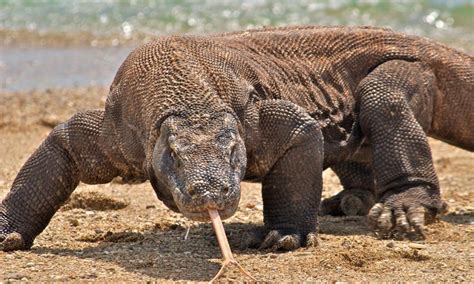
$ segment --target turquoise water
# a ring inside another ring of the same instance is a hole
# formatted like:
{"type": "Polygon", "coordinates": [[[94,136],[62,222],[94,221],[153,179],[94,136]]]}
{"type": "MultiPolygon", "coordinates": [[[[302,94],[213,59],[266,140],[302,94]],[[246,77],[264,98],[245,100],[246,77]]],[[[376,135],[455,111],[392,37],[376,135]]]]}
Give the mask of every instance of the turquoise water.
{"type": "MultiPolygon", "coordinates": [[[[90,33],[97,38],[103,37],[121,39],[134,38],[142,36],[176,33],[201,33],[238,30],[271,25],[278,26],[304,24],[331,25],[366,25],[390,27],[396,30],[412,34],[426,36],[464,50],[472,54],[474,50],[474,0],[426,0],[416,1],[404,0],[394,1],[372,0],[368,1],[352,0],[324,0],[320,1],[298,0],[246,0],[242,1],[214,0],[199,1],[195,0],[135,0],[131,1],[115,0],[91,1],[69,0],[0,0],[0,30],[27,30],[41,34],[56,33],[72,34],[80,32],[90,33]]],[[[49,48],[20,51],[0,47],[0,88],[11,90],[34,88],[43,88],[49,86],[71,86],[95,83],[100,84],[107,84],[130,47],[117,48],[115,53],[106,52],[113,59],[103,60],[103,52],[95,49],[82,47],[81,51],[67,49],[54,53],[49,48]],[[62,54],[63,60],[53,66],[49,79],[40,84],[27,79],[40,69],[35,69],[55,61],[57,54],[62,54]],[[99,67],[108,66],[101,74],[85,75],[79,71],[75,73],[69,70],[87,70],[87,64],[95,64],[99,67]],[[90,58],[89,63],[79,59],[81,52],[90,58]],[[21,68],[27,59],[35,63],[27,65],[29,69],[21,68]],[[71,83],[70,76],[78,78],[89,78],[77,80],[71,83]]]]}
{"type": "Polygon", "coordinates": [[[135,0],[131,1],[115,0],[91,1],[69,0],[46,0],[42,1],[24,0],[0,0],[0,29],[21,29],[36,30],[44,33],[51,32],[74,32],[83,31],[92,32],[98,36],[113,33],[123,37],[130,37],[134,34],[163,34],[187,32],[196,33],[236,30],[269,25],[317,24],[322,25],[369,25],[388,26],[400,31],[433,37],[441,40],[450,41],[463,36],[468,38],[459,40],[467,44],[474,44],[474,0],[423,0],[419,1],[401,0],[397,1],[375,0],[368,1],[352,0],[326,0],[320,1],[298,0],[246,0],[242,1],[216,0],[199,1],[195,0],[135,0]]]}

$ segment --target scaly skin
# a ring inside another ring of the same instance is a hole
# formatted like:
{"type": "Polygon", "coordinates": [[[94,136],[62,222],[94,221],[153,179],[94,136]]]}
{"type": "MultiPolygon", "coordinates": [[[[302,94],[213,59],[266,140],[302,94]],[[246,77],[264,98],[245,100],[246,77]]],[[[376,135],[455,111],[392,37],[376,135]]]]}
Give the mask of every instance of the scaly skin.
{"type": "Polygon", "coordinates": [[[219,210],[224,218],[234,213],[240,197],[239,183],[242,179],[263,181],[264,227],[245,244],[267,248],[291,250],[305,244],[315,244],[323,169],[329,167],[335,170],[345,188],[341,194],[323,203],[323,214],[366,214],[376,199],[381,197],[368,214],[375,229],[385,232],[414,230],[424,235],[424,212],[435,215],[445,209],[440,197],[440,191],[425,133],[468,150],[474,150],[473,57],[422,38],[408,36],[383,29],[338,27],[273,28],[209,36],[164,36],[133,51],[121,66],[111,86],[105,110],[78,114],[54,130],[21,169],[9,193],[0,205],[0,239],[6,239],[3,250],[27,249],[80,181],[91,184],[108,182],[115,176],[150,181],[158,197],[170,208],[196,220],[207,220],[207,208],[219,210]]]}

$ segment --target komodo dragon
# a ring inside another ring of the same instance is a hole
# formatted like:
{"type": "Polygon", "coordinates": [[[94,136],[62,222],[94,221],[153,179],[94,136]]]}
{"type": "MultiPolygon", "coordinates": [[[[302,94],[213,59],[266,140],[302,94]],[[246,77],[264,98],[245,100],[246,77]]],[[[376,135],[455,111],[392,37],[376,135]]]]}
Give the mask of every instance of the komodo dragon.
{"type": "Polygon", "coordinates": [[[193,220],[208,220],[207,208],[217,209],[223,218],[233,215],[240,200],[240,180],[262,181],[264,228],[251,236],[248,246],[288,250],[312,243],[317,230],[322,186],[322,171],[329,167],[338,175],[344,188],[341,194],[321,203],[322,214],[368,214],[372,225],[381,232],[410,231],[424,235],[425,215],[433,216],[445,210],[425,133],[467,150],[474,151],[474,130],[473,57],[424,38],[409,36],[384,29],[361,27],[307,27],[269,28],[207,36],[163,36],[134,50],[122,64],[111,86],[105,109],[79,113],[56,127],[21,169],[8,194],[0,205],[0,237],[5,240],[14,234],[21,241],[4,249],[27,249],[80,182],[91,184],[108,183],[116,176],[150,181],[158,197],[166,206],[193,220]]]}

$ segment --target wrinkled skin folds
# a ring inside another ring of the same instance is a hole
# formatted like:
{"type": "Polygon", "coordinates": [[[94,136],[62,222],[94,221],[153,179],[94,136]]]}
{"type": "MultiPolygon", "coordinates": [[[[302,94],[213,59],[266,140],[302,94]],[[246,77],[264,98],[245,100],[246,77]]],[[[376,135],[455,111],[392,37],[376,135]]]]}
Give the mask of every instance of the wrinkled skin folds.
{"type": "Polygon", "coordinates": [[[225,113],[211,114],[208,119],[201,115],[198,123],[191,123],[190,118],[170,117],[162,123],[160,138],[154,149],[152,162],[154,176],[161,181],[162,187],[156,186],[154,190],[163,191],[165,195],[171,193],[173,202],[178,211],[192,220],[201,221],[208,220],[208,209],[218,210],[223,219],[233,215],[237,207],[240,197],[240,182],[245,173],[246,161],[245,146],[239,134],[236,120],[231,114],[225,113]]]}
{"type": "Polygon", "coordinates": [[[254,247],[266,250],[290,250],[317,244],[318,215],[367,215],[374,230],[384,235],[391,235],[397,232],[426,236],[425,224],[446,211],[427,140],[431,136],[468,150],[474,151],[474,57],[427,39],[409,36],[384,29],[365,27],[307,27],[271,28],[208,36],[164,36],[136,48],[120,67],[111,86],[104,110],[80,112],[55,128],[21,168],[9,192],[0,205],[0,248],[4,250],[28,249],[80,182],[91,184],[104,184],[119,176],[126,181],[149,181],[158,197],[166,206],[192,220],[209,221],[207,210],[216,210],[224,219],[233,216],[240,199],[240,181],[245,180],[262,182],[264,225],[242,240],[242,248],[254,247]],[[338,194],[321,202],[322,171],[330,167],[338,176],[344,189],[338,194]]]}

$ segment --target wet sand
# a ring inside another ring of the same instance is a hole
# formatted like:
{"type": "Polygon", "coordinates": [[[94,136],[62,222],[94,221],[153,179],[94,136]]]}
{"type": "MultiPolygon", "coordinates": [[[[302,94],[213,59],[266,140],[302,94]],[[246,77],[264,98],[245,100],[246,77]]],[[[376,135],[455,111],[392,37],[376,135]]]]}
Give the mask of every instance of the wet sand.
{"type": "MultiPolygon", "coordinates": [[[[56,214],[48,227],[36,240],[31,251],[0,252],[0,281],[93,281],[104,282],[127,281],[209,281],[219,268],[221,256],[211,225],[189,221],[170,211],[157,199],[148,183],[130,185],[114,182],[104,185],[80,185],[73,195],[73,199],[56,214]],[[185,238],[188,227],[189,235],[185,238]]],[[[237,249],[240,238],[245,231],[262,223],[262,203],[258,185],[243,183],[242,196],[238,212],[225,222],[225,228],[238,261],[260,281],[432,281],[473,281],[474,255],[474,154],[431,140],[435,163],[443,190],[443,196],[450,204],[450,212],[439,222],[428,227],[429,238],[423,242],[414,243],[409,241],[379,240],[370,233],[363,218],[342,218],[326,217],[321,219],[320,247],[304,248],[288,253],[272,253],[237,249]]],[[[103,107],[107,93],[106,88],[83,88],[9,93],[0,91],[0,155],[2,163],[0,169],[0,199],[6,195],[20,167],[56,124],[66,119],[78,111],[103,107]]],[[[323,196],[328,197],[341,189],[333,173],[326,170],[323,196]]],[[[235,268],[225,274],[227,280],[244,280],[235,268]]]]}

